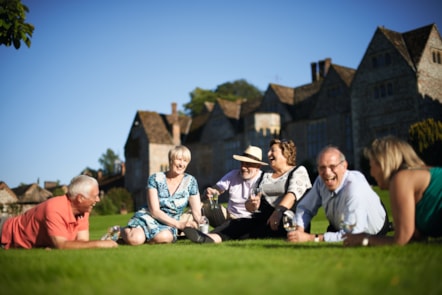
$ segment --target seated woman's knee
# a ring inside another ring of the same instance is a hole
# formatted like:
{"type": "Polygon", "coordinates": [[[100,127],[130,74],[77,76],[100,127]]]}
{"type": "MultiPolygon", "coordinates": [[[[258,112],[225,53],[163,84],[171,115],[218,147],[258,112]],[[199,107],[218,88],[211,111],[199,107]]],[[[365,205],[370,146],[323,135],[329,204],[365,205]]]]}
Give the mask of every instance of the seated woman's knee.
{"type": "Polygon", "coordinates": [[[124,230],[124,234],[123,238],[127,244],[132,245],[140,245],[145,243],[146,237],[143,230],[140,228],[125,228],[124,230]]]}
{"type": "Polygon", "coordinates": [[[168,230],[163,230],[154,236],[148,243],[155,244],[172,243],[174,241],[174,237],[172,233],[168,230]]]}

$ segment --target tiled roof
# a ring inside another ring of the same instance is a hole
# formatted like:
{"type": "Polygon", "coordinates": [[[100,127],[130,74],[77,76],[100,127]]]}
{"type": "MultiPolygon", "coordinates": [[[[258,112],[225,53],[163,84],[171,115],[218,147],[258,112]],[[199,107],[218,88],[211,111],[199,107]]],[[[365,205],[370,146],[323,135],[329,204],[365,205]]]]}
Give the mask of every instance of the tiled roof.
{"type": "Polygon", "coordinates": [[[436,26],[432,24],[407,32],[403,34],[403,39],[404,39],[409,52],[414,64],[418,64],[422,56],[422,54],[429,38],[432,30],[434,27],[437,30],[436,26]]]}
{"type": "Polygon", "coordinates": [[[393,44],[410,66],[414,69],[419,62],[431,32],[433,28],[437,30],[436,24],[431,24],[402,34],[394,31],[389,30],[383,27],[378,28],[386,37],[393,44]]]}
{"type": "Polygon", "coordinates": [[[227,118],[232,119],[236,119],[236,120],[240,119],[241,107],[242,102],[246,100],[240,99],[238,99],[234,101],[231,101],[219,98],[217,101],[221,109],[227,118]]]}
{"type": "Polygon", "coordinates": [[[270,83],[269,85],[273,90],[278,97],[281,103],[292,105],[294,104],[294,88],[290,87],[288,87],[276,84],[270,83]]]}
{"type": "Polygon", "coordinates": [[[194,142],[199,141],[202,132],[206,123],[210,116],[210,113],[204,113],[193,117],[190,128],[189,132],[186,137],[186,142],[194,142]]]}
{"type": "Polygon", "coordinates": [[[171,135],[169,132],[161,115],[156,112],[146,111],[137,111],[137,115],[140,120],[144,130],[148,138],[150,143],[163,144],[173,144],[171,135]]]}
{"type": "MultiPolygon", "coordinates": [[[[188,133],[190,129],[190,125],[192,120],[190,117],[182,115],[178,115],[178,121],[180,126],[180,130],[181,134],[186,134],[188,133]]],[[[167,122],[166,126],[169,131],[170,133],[171,131],[171,127],[173,123],[173,115],[165,115],[167,122]]]]}
{"type": "Polygon", "coordinates": [[[294,88],[294,95],[293,104],[297,104],[305,100],[319,92],[321,86],[323,82],[323,80],[321,79],[305,85],[294,88]]]}
{"type": "Polygon", "coordinates": [[[338,75],[339,75],[348,88],[349,87],[350,87],[356,71],[357,70],[333,64],[330,66],[333,67],[338,75]]]}
{"type": "Polygon", "coordinates": [[[241,107],[240,116],[241,118],[253,112],[257,109],[258,109],[262,102],[263,98],[264,97],[260,97],[260,98],[253,99],[249,99],[242,102],[241,107]]]}
{"type": "Polygon", "coordinates": [[[5,182],[1,181],[0,182],[0,199],[4,200],[8,200],[7,203],[14,203],[18,201],[18,199],[15,193],[9,187],[5,182]],[[3,194],[6,193],[6,196],[3,194]]]}
{"type": "Polygon", "coordinates": [[[51,192],[47,190],[42,188],[35,183],[34,184],[26,185],[21,186],[13,189],[14,192],[19,200],[19,203],[40,203],[48,199],[48,198],[52,197],[52,193],[51,192]]]}

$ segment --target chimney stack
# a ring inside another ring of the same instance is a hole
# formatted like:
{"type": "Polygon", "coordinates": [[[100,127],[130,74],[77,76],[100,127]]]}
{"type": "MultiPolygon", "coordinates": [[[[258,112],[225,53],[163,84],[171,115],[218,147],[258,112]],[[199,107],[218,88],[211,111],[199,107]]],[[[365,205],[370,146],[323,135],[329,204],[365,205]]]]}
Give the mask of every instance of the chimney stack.
{"type": "Polygon", "coordinates": [[[320,79],[324,79],[326,76],[330,67],[331,63],[331,58],[325,58],[327,59],[318,62],[319,68],[319,77],[320,79]]]}
{"type": "Polygon", "coordinates": [[[172,119],[171,125],[172,123],[172,140],[174,145],[176,146],[181,145],[180,134],[180,127],[177,109],[177,105],[176,103],[172,103],[172,113],[171,117],[172,119]]]}
{"type": "Polygon", "coordinates": [[[318,80],[317,65],[317,63],[312,61],[311,66],[312,82],[314,82],[318,80]]]}

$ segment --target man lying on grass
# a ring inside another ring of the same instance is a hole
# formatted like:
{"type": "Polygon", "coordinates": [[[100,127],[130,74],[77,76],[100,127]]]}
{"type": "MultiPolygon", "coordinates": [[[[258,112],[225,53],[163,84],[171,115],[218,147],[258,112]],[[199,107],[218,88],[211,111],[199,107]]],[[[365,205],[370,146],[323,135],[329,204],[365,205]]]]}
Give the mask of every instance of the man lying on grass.
{"type": "Polygon", "coordinates": [[[14,248],[46,248],[69,249],[92,248],[111,248],[119,246],[116,242],[111,240],[104,241],[100,240],[94,241],[89,241],[89,215],[96,203],[100,201],[99,196],[99,189],[98,182],[93,178],[85,175],[81,175],[72,179],[66,195],[51,198],[18,216],[0,220],[0,241],[1,247],[5,249],[14,248]]]}
{"type": "Polygon", "coordinates": [[[365,233],[375,235],[385,235],[389,229],[389,223],[387,213],[381,202],[380,198],[372,189],[363,174],[357,171],[347,169],[348,165],[344,154],[335,146],[327,146],[322,149],[317,158],[318,176],[315,181],[312,188],[302,199],[296,208],[296,214],[295,218],[297,227],[295,231],[289,231],[287,235],[288,241],[295,243],[311,241],[320,242],[338,242],[343,241],[345,233],[351,232],[358,233],[365,233]],[[308,228],[313,217],[317,214],[318,210],[321,206],[323,207],[327,218],[330,224],[325,233],[321,234],[311,234],[304,228],[308,228]]]}

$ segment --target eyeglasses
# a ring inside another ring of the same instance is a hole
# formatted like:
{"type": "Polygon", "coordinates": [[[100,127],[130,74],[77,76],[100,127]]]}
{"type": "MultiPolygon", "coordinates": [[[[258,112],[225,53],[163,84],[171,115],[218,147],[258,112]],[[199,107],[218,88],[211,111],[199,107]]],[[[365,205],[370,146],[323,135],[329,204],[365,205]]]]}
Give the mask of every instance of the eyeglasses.
{"type": "Polygon", "coordinates": [[[335,171],[339,165],[341,165],[344,161],[345,160],[341,160],[340,162],[334,165],[324,166],[318,166],[318,171],[321,172],[325,172],[327,169],[328,168],[333,171],[335,171]]]}

